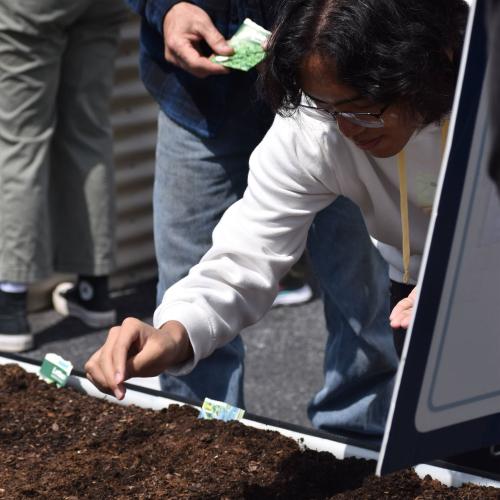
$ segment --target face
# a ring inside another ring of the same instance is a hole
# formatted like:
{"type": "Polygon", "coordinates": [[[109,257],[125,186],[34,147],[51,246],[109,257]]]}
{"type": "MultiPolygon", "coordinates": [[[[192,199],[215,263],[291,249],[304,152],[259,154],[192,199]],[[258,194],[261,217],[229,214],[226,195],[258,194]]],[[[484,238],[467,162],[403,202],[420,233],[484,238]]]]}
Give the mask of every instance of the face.
{"type": "MultiPolygon", "coordinates": [[[[332,64],[325,64],[320,56],[314,54],[306,60],[300,69],[301,87],[303,92],[313,99],[319,107],[332,111],[345,112],[365,112],[380,113],[384,106],[380,104],[376,104],[359,95],[355,90],[338,82],[334,71],[331,70],[332,64]]],[[[353,123],[342,117],[337,117],[338,127],[342,134],[350,140],[357,146],[375,157],[386,158],[397,154],[403,149],[410,138],[419,126],[418,122],[415,118],[411,118],[401,105],[394,103],[388,106],[382,116],[384,124],[383,128],[367,128],[353,123]]]]}

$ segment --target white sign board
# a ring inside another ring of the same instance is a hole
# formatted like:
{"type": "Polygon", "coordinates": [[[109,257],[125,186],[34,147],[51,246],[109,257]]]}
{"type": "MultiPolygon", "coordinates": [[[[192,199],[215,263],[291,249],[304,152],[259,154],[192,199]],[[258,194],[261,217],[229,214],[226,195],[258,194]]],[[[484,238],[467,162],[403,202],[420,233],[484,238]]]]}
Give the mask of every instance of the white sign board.
{"type": "Polygon", "coordinates": [[[484,24],[484,1],[479,1],[472,9],[464,49],[447,150],[441,175],[419,283],[420,289],[415,316],[408,332],[378,465],[377,473],[386,473],[427,460],[446,457],[464,451],[500,443],[500,198],[487,173],[489,142],[488,117],[488,90],[486,86],[486,42],[484,24]]]}

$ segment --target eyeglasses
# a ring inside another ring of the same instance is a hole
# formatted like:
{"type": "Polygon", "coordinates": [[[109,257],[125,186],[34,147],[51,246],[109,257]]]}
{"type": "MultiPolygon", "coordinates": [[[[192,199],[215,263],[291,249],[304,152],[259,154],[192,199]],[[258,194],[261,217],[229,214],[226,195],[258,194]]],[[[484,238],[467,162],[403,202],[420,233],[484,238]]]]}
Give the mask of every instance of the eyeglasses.
{"type": "Polygon", "coordinates": [[[344,119],[356,125],[368,128],[380,128],[384,127],[384,121],[382,116],[389,106],[391,104],[386,104],[379,113],[367,112],[347,112],[331,111],[317,106],[308,96],[304,96],[304,101],[312,104],[300,104],[300,108],[304,108],[309,110],[313,110],[318,117],[328,120],[332,120],[337,123],[339,118],[344,119]]]}

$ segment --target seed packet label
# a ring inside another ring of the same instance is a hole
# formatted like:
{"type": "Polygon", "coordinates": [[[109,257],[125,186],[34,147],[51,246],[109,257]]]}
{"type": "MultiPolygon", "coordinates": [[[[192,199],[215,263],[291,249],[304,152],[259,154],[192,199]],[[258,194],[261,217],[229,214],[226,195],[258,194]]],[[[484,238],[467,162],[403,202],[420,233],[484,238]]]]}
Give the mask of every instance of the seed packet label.
{"type": "Polygon", "coordinates": [[[230,46],[234,49],[234,54],[230,56],[213,55],[210,60],[226,67],[243,71],[247,71],[259,64],[265,57],[265,52],[262,46],[264,42],[268,39],[272,33],[258,25],[258,24],[247,18],[228,42],[230,46]]]}
{"type": "Polygon", "coordinates": [[[58,387],[63,387],[66,383],[69,376],[73,368],[72,363],[53,353],[48,353],[43,360],[39,373],[39,378],[50,384],[54,383],[58,387]]]}
{"type": "Polygon", "coordinates": [[[239,408],[230,405],[226,403],[215,400],[209,398],[205,398],[199,416],[199,418],[211,420],[215,419],[224,421],[239,420],[243,418],[245,411],[239,408]]]}

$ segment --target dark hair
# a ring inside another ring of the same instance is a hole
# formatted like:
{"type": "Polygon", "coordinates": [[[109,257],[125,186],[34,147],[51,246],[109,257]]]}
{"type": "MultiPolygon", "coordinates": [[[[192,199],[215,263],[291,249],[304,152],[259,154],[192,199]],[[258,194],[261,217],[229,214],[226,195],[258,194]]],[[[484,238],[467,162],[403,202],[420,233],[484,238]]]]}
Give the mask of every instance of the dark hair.
{"type": "Polygon", "coordinates": [[[340,82],[358,91],[360,95],[380,104],[403,102],[410,112],[423,116],[423,125],[438,121],[451,110],[468,10],[467,4],[462,0],[284,0],[268,47],[268,53],[261,78],[261,87],[273,110],[283,115],[289,114],[299,105],[301,97],[299,73],[302,64],[309,55],[319,54],[327,65],[331,59],[340,82]]]}

